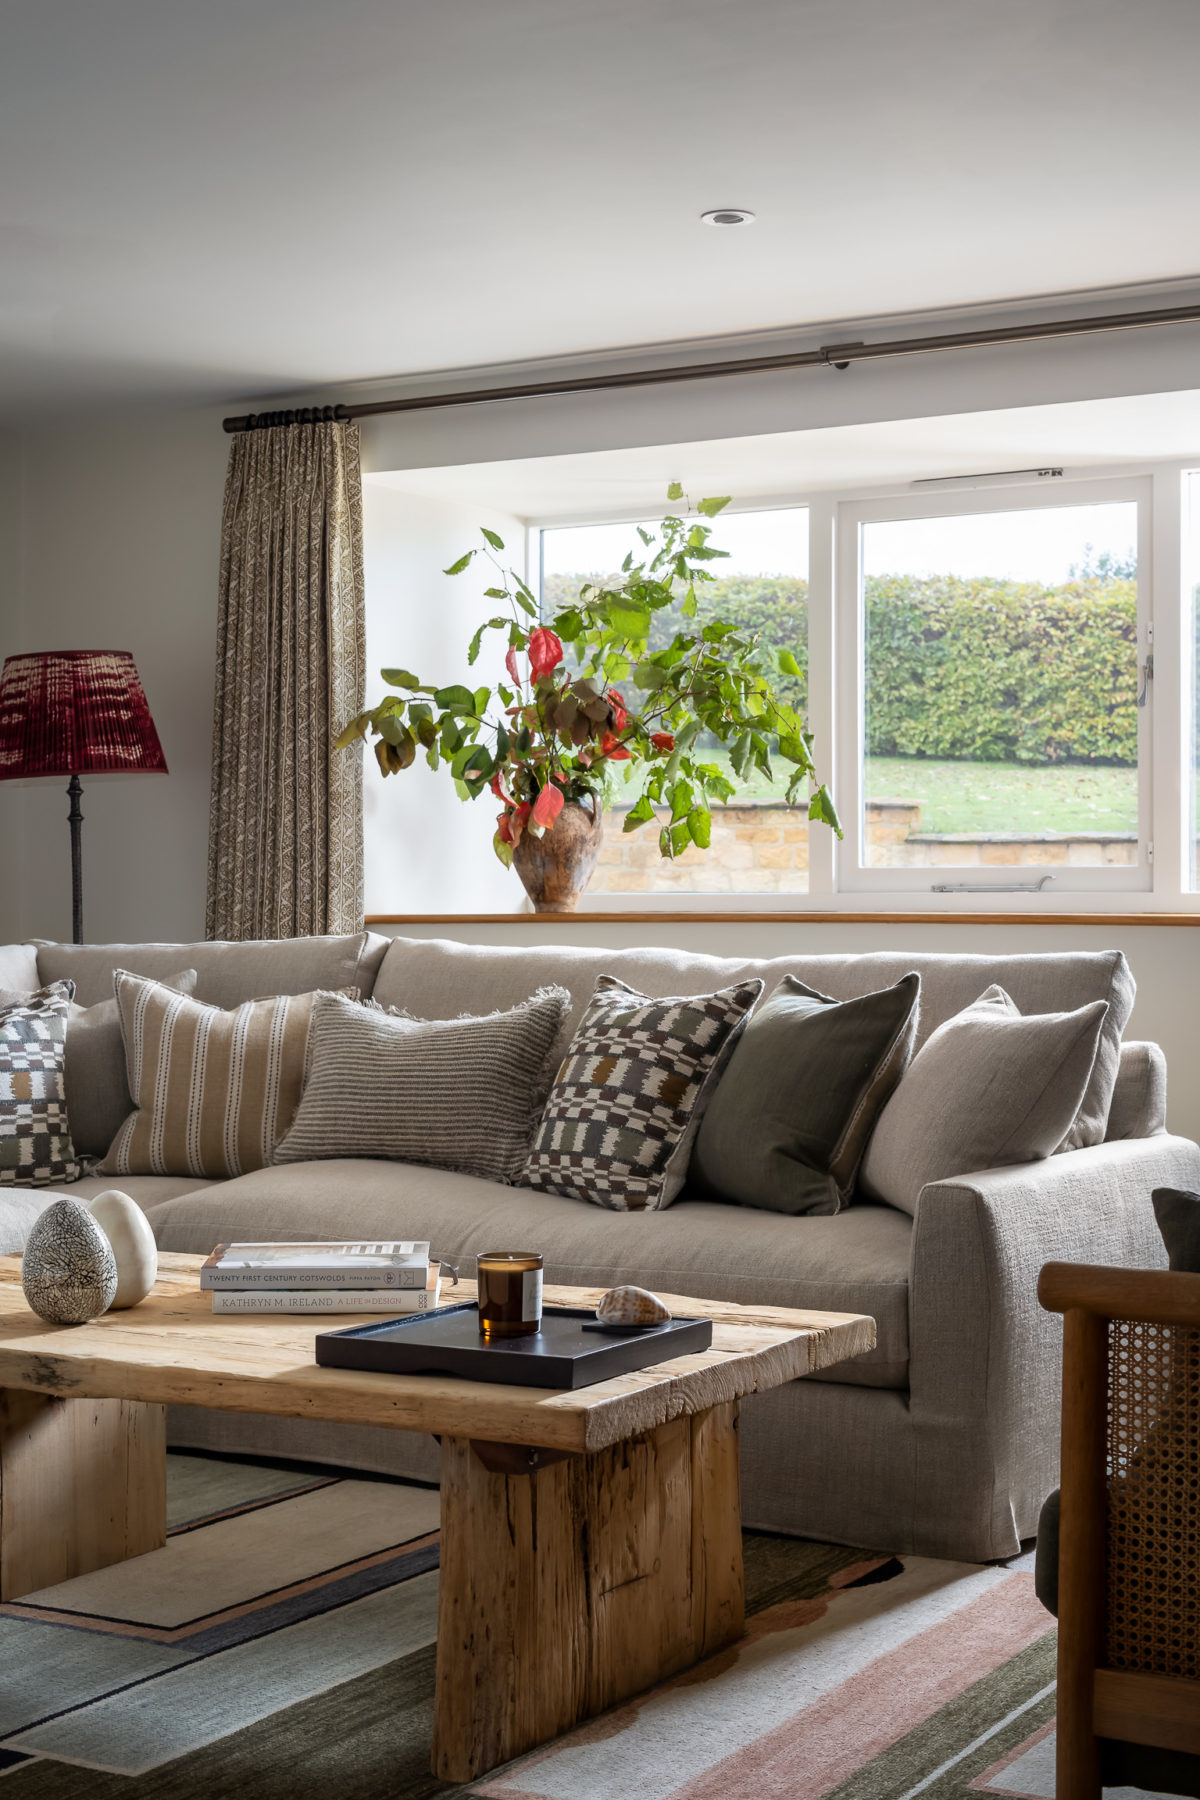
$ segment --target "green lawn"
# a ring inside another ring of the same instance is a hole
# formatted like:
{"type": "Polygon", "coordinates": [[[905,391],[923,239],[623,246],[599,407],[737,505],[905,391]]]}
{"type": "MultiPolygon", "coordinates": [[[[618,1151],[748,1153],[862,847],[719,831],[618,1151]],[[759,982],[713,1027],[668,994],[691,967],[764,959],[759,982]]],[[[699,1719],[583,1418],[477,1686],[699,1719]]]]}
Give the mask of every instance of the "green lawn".
{"type": "MultiPolygon", "coordinates": [[[[910,799],[922,803],[922,828],[937,833],[1026,831],[1065,832],[1137,831],[1137,774],[1131,766],[1039,765],[874,757],[867,759],[865,792],[869,799],[910,799]]],[[[758,773],[739,790],[739,798],[761,800],[783,793],[787,779],[772,786],[758,773]]],[[[727,753],[715,752],[705,758],[729,767],[727,753]]]]}

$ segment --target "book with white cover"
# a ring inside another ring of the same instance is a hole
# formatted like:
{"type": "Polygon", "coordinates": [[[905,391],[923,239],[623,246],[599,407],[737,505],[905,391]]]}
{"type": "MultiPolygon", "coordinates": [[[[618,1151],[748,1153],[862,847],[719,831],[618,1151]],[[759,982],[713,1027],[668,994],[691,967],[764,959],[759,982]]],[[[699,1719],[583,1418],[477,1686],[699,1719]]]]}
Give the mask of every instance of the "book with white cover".
{"type": "Polygon", "coordinates": [[[214,1290],[212,1296],[214,1314],[315,1314],[376,1312],[397,1315],[434,1310],[438,1306],[440,1290],[440,1268],[436,1263],[431,1268],[426,1286],[419,1289],[214,1290]]]}
{"type": "Polygon", "coordinates": [[[298,1243],[234,1243],[218,1245],[200,1269],[200,1287],[207,1290],[364,1289],[425,1289],[430,1270],[428,1241],[399,1240],[298,1243]]]}

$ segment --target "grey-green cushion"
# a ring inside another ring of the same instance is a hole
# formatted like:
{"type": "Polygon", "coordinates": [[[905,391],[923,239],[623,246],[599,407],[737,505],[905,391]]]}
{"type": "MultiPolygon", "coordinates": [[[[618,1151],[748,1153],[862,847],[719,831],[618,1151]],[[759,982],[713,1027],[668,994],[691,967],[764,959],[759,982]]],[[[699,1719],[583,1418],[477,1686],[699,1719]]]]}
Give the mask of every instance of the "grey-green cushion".
{"type": "Polygon", "coordinates": [[[1109,1006],[1100,999],[1071,1012],[1022,1015],[1006,992],[995,985],[933,1033],[913,1061],[880,1116],[862,1163],[860,1185],[864,1193],[915,1214],[919,1196],[925,1184],[991,1168],[1051,1157],[1070,1132],[1089,1084],[1109,1006]]]}
{"type": "Polygon", "coordinates": [[[1200,1193],[1161,1186],[1153,1191],[1152,1202],[1157,1223],[1168,1253],[1170,1270],[1178,1272],[1200,1273],[1200,1193]]]}
{"type": "Polygon", "coordinates": [[[751,1017],[704,1115],[693,1152],[688,1180],[707,1193],[745,1205],[791,1214],[838,1212],[849,1203],[858,1166],[876,1120],[910,1060],[915,1033],[921,977],[911,972],[891,987],[839,1003],[789,974],[751,1017]]]}

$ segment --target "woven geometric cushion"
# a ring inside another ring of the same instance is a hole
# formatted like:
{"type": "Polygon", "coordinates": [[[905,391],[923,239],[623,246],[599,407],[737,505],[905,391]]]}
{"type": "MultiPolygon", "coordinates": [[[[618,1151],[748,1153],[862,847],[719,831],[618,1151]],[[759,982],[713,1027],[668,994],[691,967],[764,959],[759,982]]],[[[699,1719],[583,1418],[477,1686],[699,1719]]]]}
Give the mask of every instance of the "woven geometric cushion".
{"type": "Polygon", "coordinates": [[[384,1158],[450,1169],[512,1185],[518,1180],[555,1066],[554,1056],[570,1001],[566,989],[545,987],[512,1009],[487,1015],[428,1021],[328,994],[319,995],[314,1008],[309,1074],[293,1126],[274,1151],[274,1163],[357,1157],[384,1158]]]}
{"type": "Polygon", "coordinates": [[[0,1010],[0,1184],[43,1185],[77,1180],[82,1173],[72,1142],[66,1108],[65,1055],[67,1020],[75,985],[69,981],[55,982],[0,1010]]]}
{"type": "Polygon", "coordinates": [[[691,1147],[704,1105],[764,985],[756,978],[708,995],[647,998],[611,976],[601,976],[560,1068],[535,1135],[523,1177],[526,1186],[620,1210],[662,1209],[670,1204],[684,1184],[691,1147]]]}
{"type": "Polygon", "coordinates": [[[218,1178],[237,1176],[266,1166],[277,1142],[290,1127],[302,1090],[314,993],[253,1000],[229,1011],[200,1003],[151,979],[116,970],[114,980],[125,1046],[128,1082],[134,1110],[119,1128],[98,1171],[105,1174],[169,1174],[218,1178]]]}

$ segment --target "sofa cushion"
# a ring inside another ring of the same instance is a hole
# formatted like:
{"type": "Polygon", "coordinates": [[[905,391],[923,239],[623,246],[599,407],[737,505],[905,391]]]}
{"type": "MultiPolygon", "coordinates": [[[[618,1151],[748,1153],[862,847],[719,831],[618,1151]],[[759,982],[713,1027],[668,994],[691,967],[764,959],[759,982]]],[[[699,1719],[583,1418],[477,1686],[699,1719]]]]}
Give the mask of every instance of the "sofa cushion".
{"type": "Polygon", "coordinates": [[[530,1187],[624,1212],[669,1206],[684,1186],[692,1146],[703,1110],[763,988],[757,980],[714,993],[649,999],[612,977],[602,976],[557,1073],[531,1146],[523,1180],[530,1187]]]}
{"type": "Polygon", "coordinates": [[[336,994],[319,993],[314,1000],[307,1076],[291,1129],[280,1139],[270,1160],[282,1164],[355,1155],[424,1162],[505,1182],[518,1181],[554,1070],[552,1053],[561,1031],[568,997],[564,989],[541,989],[512,1010],[480,1017],[427,1021],[363,1006],[336,994]]]}
{"type": "Polygon", "coordinates": [[[465,1010],[482,1012],[512,1005],[529,991],[532,970],[537,981],[561,984],[572,993],[576,1024],[600,974],[608,973],[649,995],[708,991],[760,976],[768,996],[787,972],[837,1001],[883,989],[914,970],[921,977],[922,995],[916,1047],[995,982],[1002,986],[1023,1013],[1072,1011],[1098,998],[1109,1004],[1095,1065],[1080,1110],[1064,1148],[1102,1142],[1118,1065],[1121,1038],[1133,1006],[1136,984],[1120,950],[998,956],[879,952],[857,955],[794,955],[770,959],[733,959],[662,947],[615,949],[531,942],[519,946],[467,944],[441,939],[393,939],[376,980],[375,999],[425,1017],[449,1017],[465,1010]]]}
{"type": "Polygon", "coordinates": [[[880,1116],[861,1168],[863,1193],[915,1214],[920,1193],[927,1184],[978,1171],[1048,1158],[1057,1150],[1076,1115],[1090,1076],[1107,1007],[1101,1000],[1071,1012],[1022,1015],[998,985],[939,1028],[919,1052],[880,1116]]]}
{"type": "Polygon", "coordinates": [[[309,993],[253,1000],[229,1010],[203,1004],[156,981],[118,970],[114,979],[125,1045],[128,1079],[134,1108],[118,1130],[99,1170],[110,1175],[171,1174],[222,1179],[264,1166],[294,1117],[304,1082],[311,1015],[316,995],[309,993]]]}
{"type": "Polygon", "coordinates": [[[875,1122],[911,1057],[919,997],[920,979],[914,974],[879,992],[840,1003],[815,992],[790,974],[754,1014],[707,1108],[698,1134],[689,1179],[699,1189],[720,1198],[790,1214],[839,1212],[850,1201],[856,1172],[875,1122]]]}
{"type": "Polygon", "coordinates": [[[498,1244],[527,1243],[544,1253],[547,1281],[594,1286],[629,1282],[658,1290],[740,1302],[869,1314],[877,1320],[878,1342],[875,1351],[825,1372],[830,1381],[899,1389],[907,1386],[909,1253],[913,1221],[887,1207],[856,1206],[836,1216],[794,1217],[683,1197],[665,1212],[613,1213],[579,1202],[426,1167],[356,1159],[269,1168],[154,1207],[148,1213],[161,1249],[207,1255],[219,1241],[403,1236],[429,1240],[433,1253],[460,1264],[463,1276],[472,1275],[471,1257],[498,1244]]]}
{"type": "Polygon", "coordinates": [[[232,1008],[249,1000],[281,994],[298,994],[318,989],[358,988],[361,998],[369,998],[389,941],[372,933],[263,941],[92,945],[77,946],[36,939],[39,980],[74,979],[78,1004],[89,1006],[113,996],[113,977],[117,968],[161,980],[183,967],[197,970],[196,997],[211,1005],[232,1008]]]}
{"type": "Polygon", "coordinates": [[[42,1186],[74,1182],[81,1173],[70,1134],[65,1081],[65,1050],[67,1022],[73,991],[70,981],[52,983],[7,1006],[0,1007],[0,1184],[42,1186]]]}

